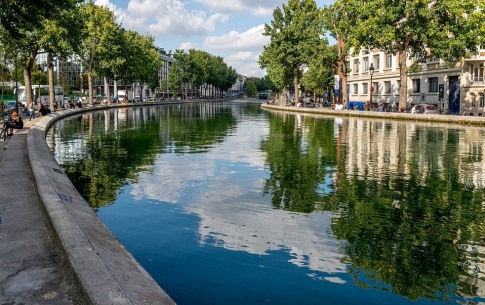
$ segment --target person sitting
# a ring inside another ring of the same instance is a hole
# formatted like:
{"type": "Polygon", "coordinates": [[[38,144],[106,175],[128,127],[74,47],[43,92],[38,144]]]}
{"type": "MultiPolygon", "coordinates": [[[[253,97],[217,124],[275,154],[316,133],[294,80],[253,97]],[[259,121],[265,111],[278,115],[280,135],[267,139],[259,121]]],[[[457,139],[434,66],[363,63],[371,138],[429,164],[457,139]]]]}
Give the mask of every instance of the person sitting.
{"type": "Polygon", "coordinates": [[[23,127],[23,121],[21,117],[19,116],[17,112],[13,112],[11,118],[11,119],[7,124],[7,126],[9,129],[8,135],[11,136],[13,135],[13,129],[22,129],[23,127]]]}
{"type": "Polygon", "coordinates": [[[42,103],[41,104],[39,112],[44,116],[51,113],[51,110],[46,106],[42,103]]]}

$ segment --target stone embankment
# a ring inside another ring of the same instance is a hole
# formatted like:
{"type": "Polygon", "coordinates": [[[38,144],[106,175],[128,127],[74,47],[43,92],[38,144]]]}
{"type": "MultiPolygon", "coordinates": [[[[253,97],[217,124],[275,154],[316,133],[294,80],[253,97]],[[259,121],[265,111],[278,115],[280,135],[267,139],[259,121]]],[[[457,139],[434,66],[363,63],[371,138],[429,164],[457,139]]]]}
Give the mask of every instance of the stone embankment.
{"type": "Polygon", "coordinates": [[[442,115],[440,114],[421,114],[403,113],[367,111],[345,110],[335,110],[329,107],[311,108],[288,106],[284,106],[272,105],[267,103],[263,103],[262,108],[266,109],[301,113],[314,114],[335,117],[357,117],[377,119],[388,119],[412,121],[433,122],[437,122],[450,124],[471,125],[485,125],[485,117],[473,116],[442,115]]]}
{"type": "Polygon", "coordinates": [[[15,131],[13,137],[2,143],[0,158],[0,245],[0,304],[175,304],[172,300],[125,248],[118,241],[99,219],[89,205],[77,191],[54,158],[46,143],[45,134],[51,125],[62,118],[83,112],[113,107],[123,107],[142,106],[146,103],[64,110],[30,121],[26,118],[25,129],[15,131]]]}

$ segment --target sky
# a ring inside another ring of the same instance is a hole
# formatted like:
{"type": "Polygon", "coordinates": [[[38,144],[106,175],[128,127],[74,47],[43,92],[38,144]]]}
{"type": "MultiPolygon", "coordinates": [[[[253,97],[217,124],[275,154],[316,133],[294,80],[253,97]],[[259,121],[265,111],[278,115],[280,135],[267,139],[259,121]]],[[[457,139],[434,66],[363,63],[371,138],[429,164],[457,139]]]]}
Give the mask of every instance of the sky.
{"type": "MultiPolygon", "coordinates": [[[[271,22],[274,9],[288,1],[282,0],[95,0],[96,5],[106,6],[114,12],[118,23],[127,29],[135,31],[143,35],[147,34],[155,37],[155,45],[168,51],[196,49],[205,51],[213,55],[223,57],[225,62],[240,74],[257,77],[262,77],[267,73],[258,66],[258,59],[265,45],[269,44],[269,37],[263,36],[264,24],[271,22]]],[[[319,7],[332,4],[335,0],[316,0],[319,7]]]]}

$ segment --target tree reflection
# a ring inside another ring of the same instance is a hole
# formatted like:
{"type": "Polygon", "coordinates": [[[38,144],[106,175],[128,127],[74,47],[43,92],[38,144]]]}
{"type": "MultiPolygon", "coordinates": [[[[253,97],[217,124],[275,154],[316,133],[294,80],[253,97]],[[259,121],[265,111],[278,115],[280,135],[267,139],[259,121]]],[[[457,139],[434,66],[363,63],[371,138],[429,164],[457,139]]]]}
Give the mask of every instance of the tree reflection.
{"type": "Polygon", "coordinates": [[[75,151],[62,157],[58,161],[76,188],[93,208],[97,208],[115,201],[119,191],[129,180],[136,180],[139,172],[148,170],[153,166],[156,155],[162,150],[170,148],[177,153],[198,152],[205,151],[212,145],[221,141],[230,129],[236,124],[235,119],[227,108],[221,104],[202,104],[197,107],[184,105],[180,106],[152,108],[133,108],[123,109],[122,114],[116,111],[110,112],[110,119],[106,118],[103,112],[90,113],[76,118],[64,120],[58,123],[60,128],[53,129],[67,142],[73,142],[78,146],[75,151]],[[88,130],[106,130],[90,135],[88,130]]]}
{"type": "Polygon", "coordinates": [[[290,116],[271,116],[270,121],[271,136],[261,144],[262,150],[266,152],[270,177],[265,181],[264,194],[270,194],[272,203],[275,208],[281,208],[289,211],[309,213],[321,207],[325,191],[323,187],[329,166],[335,165],[335,146],[328,144],[334,140],[323,135],[333,134],[333,122],[326,120],[307,119],[307,123],[313,127],[304,130],[295,125],[298,124],[295,116],[290,116]],[[301,136],[305,132],[305,137],[301,136]]]}
{"type": "Polygon", "coordinates": [[[412,299],[423,298],[448,301],[455,298],[459,289],[463,296],[471,295],[466,267],[470,254],[461,250],[459,246],[482,243],[485,214],[482,204],[485,200],[484,190],[472,184],[463,185],[463,171],[467,165],[461,163],[461,170],[456,165],[459,160],[460,135],[464,130],[418,127],[410,131],[404,123],[396,123],[395,128],[402,134],[384,136],[393,128],[372,122],[358,130],[350,127],[360,123],[344,121],[336,131],[332,120],[303,117],[300,121],[296,115],[274,114],[270,120],[270,136],[261,146],[266,153],[271,175],[265,183],[265,194],[271,194],[273,207],[294,211],[308,213],[321,209],[335,212],[331,227],[337,238],[345,241],[342,251],[346,254],[346,261],[356,285],[391,291],[412,299]],[[375,159],[384,160],[392,153],[391,149],[406,153],[378,168],[375,159]],[[348,144],[349,138],[358,138],[361,151],[349,151],[358,143],[348,144]],[[331,186],[329,193],[321,192],[321,185],[331,186]],[[392,172],[387,169],[392,166],[408,173],[392,172]],[[334,172],[332,183],[328,181],[328,172],[334,172]],[[363,176],[349,169],[354,168],[367,174],[363,176]]]}

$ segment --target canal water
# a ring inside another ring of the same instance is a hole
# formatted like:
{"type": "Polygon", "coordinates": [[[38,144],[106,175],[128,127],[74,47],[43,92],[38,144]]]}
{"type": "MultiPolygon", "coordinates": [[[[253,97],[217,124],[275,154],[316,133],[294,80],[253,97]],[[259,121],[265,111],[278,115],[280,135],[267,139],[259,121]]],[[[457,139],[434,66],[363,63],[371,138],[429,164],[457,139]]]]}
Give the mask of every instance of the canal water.
{"type": "Polygon", "coordinates": [[[179,305],[216,304],[476,304],[485,302],[485,195],[485,129],[476,127],[413,122],[341,118],[263,111],[258,104],[241,100],[232,102],[201,103],[116,109],[87,113],[59,121],[49,132],[46,139],[59,163],[100,218],[120,241],[179,305]]]}

